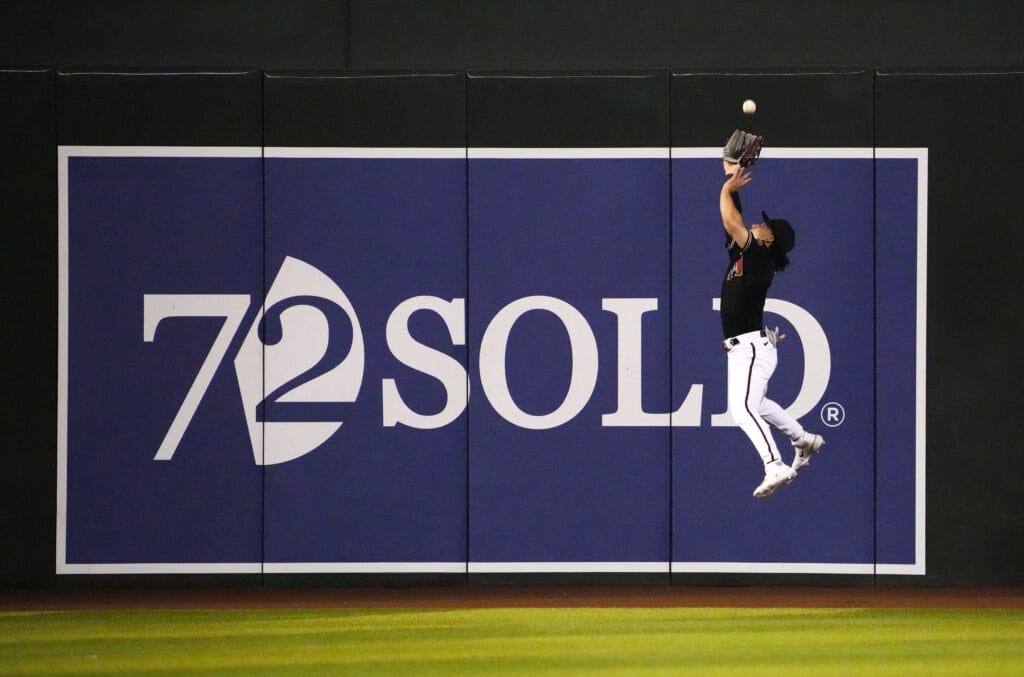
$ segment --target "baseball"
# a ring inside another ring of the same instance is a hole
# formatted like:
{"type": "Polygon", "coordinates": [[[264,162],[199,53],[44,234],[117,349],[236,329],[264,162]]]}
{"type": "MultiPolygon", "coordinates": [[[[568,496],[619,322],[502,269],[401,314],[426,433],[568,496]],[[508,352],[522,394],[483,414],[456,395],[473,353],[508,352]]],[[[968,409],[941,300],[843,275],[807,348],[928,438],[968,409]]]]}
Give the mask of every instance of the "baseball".
{"type": "Polygon", "coordinates": [[[742,104],[742,110],[744,113],[749,115],[754,113],[756,110],[756,103],[751,99],[746,99],[742,104]]]}

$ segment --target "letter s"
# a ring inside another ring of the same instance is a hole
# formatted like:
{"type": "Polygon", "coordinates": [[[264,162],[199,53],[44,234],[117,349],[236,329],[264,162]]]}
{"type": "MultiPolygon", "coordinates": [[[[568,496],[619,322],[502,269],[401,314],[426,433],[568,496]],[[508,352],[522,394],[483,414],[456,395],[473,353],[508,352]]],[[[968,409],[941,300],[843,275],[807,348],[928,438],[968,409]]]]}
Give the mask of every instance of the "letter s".
{"type": "Polygon", "coordinates": [[[465,367],[451,356],[415,341],[409,333],[408,322],[413,313],[420,310],[429,310],[435,312],[444,320],[454,345],[465,345],[465,299],[458,298],[448,302],[435,296],[417,296],[403,301],[392,312],[386,326],[387,343],[394,357],[407,366],[437,379],[445,388],[447,400],[444,409],[437,414],[426,415],[415,412],[402,399],[394,379],[382,379],[382,404],[383,426],[392,427],[400,423],[417,429],[435,429],[451,423],[465,410],[468,398],[468,383],[465,367]]]}

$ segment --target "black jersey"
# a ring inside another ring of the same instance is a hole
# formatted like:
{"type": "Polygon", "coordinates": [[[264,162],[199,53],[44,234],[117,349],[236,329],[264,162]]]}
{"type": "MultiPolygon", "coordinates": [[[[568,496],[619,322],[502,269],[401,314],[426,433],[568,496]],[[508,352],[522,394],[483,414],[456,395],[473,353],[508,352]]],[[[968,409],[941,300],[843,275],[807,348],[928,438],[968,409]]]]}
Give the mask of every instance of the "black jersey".
{"type": "Polygon", "coordinates": [[[724,337],[728,338],[763,328],[763,310],[767,292],[774,278],[775,268],[773,255],[769,248],[758,244],[752,234],[748,232],[746,243],[737,244],[726,234],[729,264],[722,282],[720,312],[724,337]]]}

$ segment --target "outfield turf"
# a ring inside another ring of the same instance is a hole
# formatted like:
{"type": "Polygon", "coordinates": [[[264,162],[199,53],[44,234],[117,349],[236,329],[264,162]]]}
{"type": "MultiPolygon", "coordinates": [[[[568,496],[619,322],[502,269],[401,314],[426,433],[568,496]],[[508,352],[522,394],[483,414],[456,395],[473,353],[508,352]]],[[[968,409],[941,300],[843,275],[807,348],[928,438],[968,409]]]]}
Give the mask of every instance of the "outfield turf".
{"type": "Polygon", "coordinates": [[[496,609],[366,609],[148,610],[0,612],[0,674],[131,673],[155,669],[178,674],[645,674],[890,674],[1024,674],[1024,611],[1011,609],[571,608],[504,608],[496,609]]]}

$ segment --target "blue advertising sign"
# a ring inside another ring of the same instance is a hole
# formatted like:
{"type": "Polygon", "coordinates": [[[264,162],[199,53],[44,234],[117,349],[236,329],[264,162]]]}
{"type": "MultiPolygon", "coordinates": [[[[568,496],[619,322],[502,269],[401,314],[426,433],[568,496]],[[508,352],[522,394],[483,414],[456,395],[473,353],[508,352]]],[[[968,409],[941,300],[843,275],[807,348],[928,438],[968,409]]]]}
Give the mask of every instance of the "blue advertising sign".
{"type": "MultiPolygon", "coordinates": [[[[763,502],[749,495],[762,476],[761,461],[727,409],[719,293],[727,262],[717,196],[723,180],[719,149],[60,148],[60,288],[58,573],[235,572],[661,572],[924,573],[923,423],[926,154],[921,150],[797,149],[766,150],[742,199],[747,222],[758,222],[762,209],[793,224],[798,235],[790,269],[777,275],[766,304],[766,323],[787,335],[768,395],[827,443],[794,483],[763,502]]],[[[793,460],[787,439],[775,434],[785,462],[793,460]]]]}

